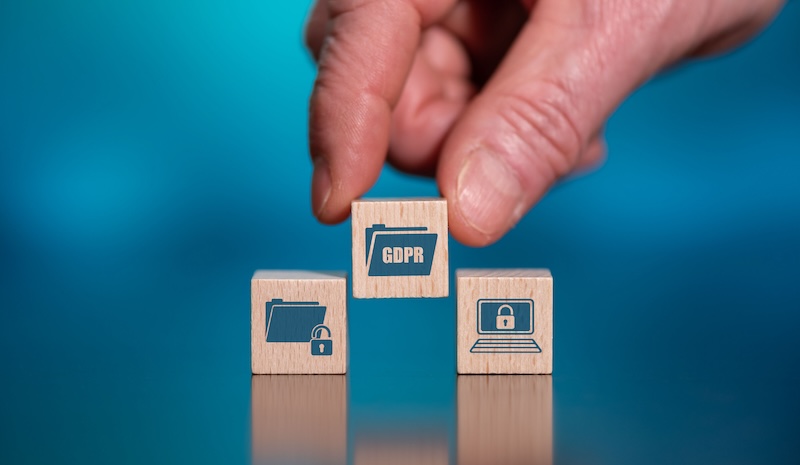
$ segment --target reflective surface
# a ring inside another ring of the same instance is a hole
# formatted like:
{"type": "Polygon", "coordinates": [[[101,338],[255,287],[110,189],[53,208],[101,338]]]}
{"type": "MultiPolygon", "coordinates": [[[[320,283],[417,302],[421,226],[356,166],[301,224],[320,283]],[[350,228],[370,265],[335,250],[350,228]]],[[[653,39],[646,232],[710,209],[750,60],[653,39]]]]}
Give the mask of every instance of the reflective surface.
{"type": "MultiPolygon", "coordinates": [[[[415,397],[410,392],[383,397],[380,407],[370,407],[364,398],[347,409],[346,376],[254,376],[252,380],[252,451],[254,463],[295,463],[318,464],[346,463],[429,464],[490,464],[615,463],[792,463],[799,452],[797,442],[797,401],[792,399],[795,389],[790,377],[782,379],[742,375],[721,380],[679,379],[669,376],[645,379],[634,376],[606,376],[584,381],[547,376],[455,376],[454,411],[423,405],[434,396],[415,397]],[[555,385],[557,402],[553,405],[555,385]]],[[[400,382],[401,377],[380,378],[378,384],[400,382]]],[[[425,379],[406,380],[425,386],[425,379]]]]}
{"type": "Polygon", "coordinates": [[[520,376],[498,375],[494,376],[459,376],[457,382],[457,464],[464,465],[487,464],[518,464],[547,465],[553,463],[552,449],[553,433],[552,376],[520,376]]]}
{"type": "Polygon", "coordinates": [[[389,426],[379,430],[360,433],[354,440],[353,465],[363,465],[381,463],[392,465],[447,465],[450,461],[446,431],[426,430],[424,428],[411,430],[389,426]]]}
{"type": "Polygon", "coordinates": [[[457,411],[455,447],[451,447],[449,429],[421,419],[410,422],[370,421],[353,429],[352,452],[348,455],[347,422],[347,384],[345,376],[257,375],[252,377],[251,419],[252,462],[256,464],[281,463],[330,464],[345,464],[349,455],[355,465],[373,464],[444,465],[455,463],[466,465],[489,463],[552,465],[553,433],[552,376],[458,376],[456,397],[457,411]]]}
{"type": "Polygon", "coordinates": [[[252,377],[251,398],[251,435],[253,464],[280,463],[335,464],[347,464],[347,378],[341,375],[313,376],[285,375],[260,375],[252,377]]]}
{"type": "MultiPolygon", "coordinates": [[[[318,224],[310,212],[306,105],[315,71],[299,39],[308,2],[116,0],[3,0],[0,11],[0,463],[276,463],[372,460],[377,455],[415,462],[453,463],[490,456],[536,461],[547,447],[532,448],[539,425],[519,423],[518,410],[536,412],[539,387],[481,385],[469,389],[455,375],[455,289],[447,299],[349,300],[349,375],[315,382],[276,380],[264,391],[250,373],[250,277],[256,268],[349,270],[351,257],[351,224],[329,227],[318,224]],[[476,414],[489,420],[462,424],[476,414]]],[[[791,1],[776,22],[753,43],[731,55],[678,68],[645,85],[622,105],[607,124],[609,159],[600,171],[558,186],[501,241],[485,250],[449,243],[450,269],[471,267],[549,267],[554,275],[554,371],[552,382],[553,464],[797,464],[800,456],[800,344],[800,150],[800,2],[791,1]]],[[[386,170],[369,196],[436,196],[436,183],[386,170]]],[[[526,414],[546,423],[546,414],[526,414]]]]}

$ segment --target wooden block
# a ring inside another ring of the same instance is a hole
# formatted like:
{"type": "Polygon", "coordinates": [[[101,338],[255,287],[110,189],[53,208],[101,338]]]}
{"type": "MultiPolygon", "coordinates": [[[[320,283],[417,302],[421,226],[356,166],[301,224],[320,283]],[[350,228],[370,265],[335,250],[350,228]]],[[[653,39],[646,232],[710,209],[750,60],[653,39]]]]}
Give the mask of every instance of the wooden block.
{"type": "Polygon", "coordinates": [[[553,364],[553,281],[550,271],[545,269],[461,269],[456,272],[457,304],[457,370],[459,374],[551,374],[553,364]]]}
{"type": "Polygon", "coordinates": [[[448,221],[446,200],[438,198],[422,198],[418,199],[369,199],[353,201],[352,210],[353,297],[358,298],[437,297],[447,297],[449,292],[448,269],[448,221]]]}
{"type": "Polygon", "coordinates": [[[458,465],[507,464],[523,464],[544,465],[553,464],[553,430],[552,377],[532,375],[522,376],[500,375],[483,376],[459,376],[457,380],[457,461],[458,465]]]}
{"type": "Polygon", "coordinates": [[[304,271],[258,270],[251,280],[251,365],[253,374],[346,374],[348,360],[347,317],[347,281],[345,273],[335,273],[304,271]]]}
{"type": "Polygon", "coordinates": [[[251,428],[252,464],[289,463],[347,465],[347,381],[344,375],[318,376],[296,375],[256,375],[251,378],[251,428]]]}

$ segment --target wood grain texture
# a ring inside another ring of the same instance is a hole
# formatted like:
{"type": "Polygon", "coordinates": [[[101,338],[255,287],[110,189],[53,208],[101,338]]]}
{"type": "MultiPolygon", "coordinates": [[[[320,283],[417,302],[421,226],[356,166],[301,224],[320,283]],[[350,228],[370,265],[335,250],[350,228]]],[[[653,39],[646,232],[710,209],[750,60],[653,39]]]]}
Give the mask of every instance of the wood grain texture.
{"type": "Polygon", "coordinates": [[[347,372],[348,356],[347,300],[347,280],[346,273],[320,272],[293,270],[260,270],[255,273],[251,281],[251,365],[253,374],[343,374],[347,372]],[[275,299],[281,299],[286,302],[317,302],[326,308],[324,323],[330,330],[333,343],[332,356],[311,356],[310,342],[266,342],[266,303],[275,299]]]}
{"type": "Polygon", "coordinates": [[[357,200],[352,203],[352,235],[353,297],[358,298],[443,297],[447,297],[449,293],[448,220],[446,200],[438,198],[421,198],[419,199],[375,199],[357,200]],[[438,234],[430,275],[420,276],[369,276],[367,262],[366,229],[378,224],[391,228],[404,227],[426,227],[428,232],[438,234]]]}
{"type": "Polygon", "coordinates": [[[458,465],[515,464],[548,465],[553,464],[553,414],[552,377],[533,375],[522,376],[502,375],[459,376],[457,380],[457,461],[458,465]]]}
{"type": "Polygon", "coordinates": [[[345,375],[318,376],[296,375],[254,375],[251,380],[251,408],[252,460],[254,464],[281,463],[321,463],[335,465],[347,463],[347,382],[345,375]]]}
{"type": "Polygon", "coordinates": [[[553,367],[553,278],[548,269],[461,269],[456,271],[457,307],[457,370],[459,374],[551,374],[553,367]],[[533,301],[533,334],[478,334],[478,303],[479,299],[529,299],[533,301]],[[478,339],[505,339],[507,338],[534,339],[541,349],[541,353],[475,353],[469,352],[478,339]]]}

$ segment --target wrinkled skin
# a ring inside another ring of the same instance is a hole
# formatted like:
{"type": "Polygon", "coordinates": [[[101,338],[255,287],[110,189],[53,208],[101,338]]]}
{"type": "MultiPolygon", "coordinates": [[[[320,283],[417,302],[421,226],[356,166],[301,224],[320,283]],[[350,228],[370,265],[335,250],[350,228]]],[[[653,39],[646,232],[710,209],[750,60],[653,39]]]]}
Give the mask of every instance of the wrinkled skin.
{"type": "Polygon", "coordinates": [[[375,183],[385,160],[404,172],[435,176],[441,193],[448,200],[450,229],[454,238],[467,245],[484,246],[501,238],[561,177],[599,164],[606,154],[602,134],[605,121],[625,97],[658,71],[686,57],[718,53],[740,44],[766,25],[782,6],[782,0],[453,0],[319,0],[313,9],[306,30],[307,45],[320,66],[310,104],[310,147],[313,161],[312,208],[322,223],[338,223],[349,216],[350,202],[362,195],[375,183]]]}

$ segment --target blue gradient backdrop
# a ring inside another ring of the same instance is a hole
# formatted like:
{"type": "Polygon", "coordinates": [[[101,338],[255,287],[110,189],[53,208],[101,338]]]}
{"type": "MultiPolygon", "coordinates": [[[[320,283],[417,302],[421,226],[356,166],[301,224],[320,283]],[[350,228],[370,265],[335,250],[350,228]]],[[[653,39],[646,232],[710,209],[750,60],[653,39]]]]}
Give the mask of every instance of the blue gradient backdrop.
{"type": "MultiPolygon", "coordinates": [[[[0,415],[0,462],[234,463],[249,460],[249,278],[256,268],[349,269],[350,225],[319,226],[310,213],[306,118],[314,66],[300,44],[306,2],[186,1],[11,0],[0,3],[0,415]]],[[[792,1],[772,27],[746,48],[717,60],[700,62],[658,77],[626,101],[608,124],[609,160],[599,172],[556,187],[504,240],[486,249],[469,249],[451,241],[451,271],[459,267],[550,267],[556,279],[555,370],[556,457],[599,463],[670,463],[679,458],[742,463],[792,463],[800,454],[797,436],[800,299],[800,4],[792,1]],[[710,424],[722,432],[712,438],[690,439],[710,424]]],[[[350,427],[356,429],[384,421],[453,426],[455,376],[454,297],[442,300],[351,301],[350,427]]],[[[435,183],[386,170],[369,196],[437,195],[435,183]]]]}

